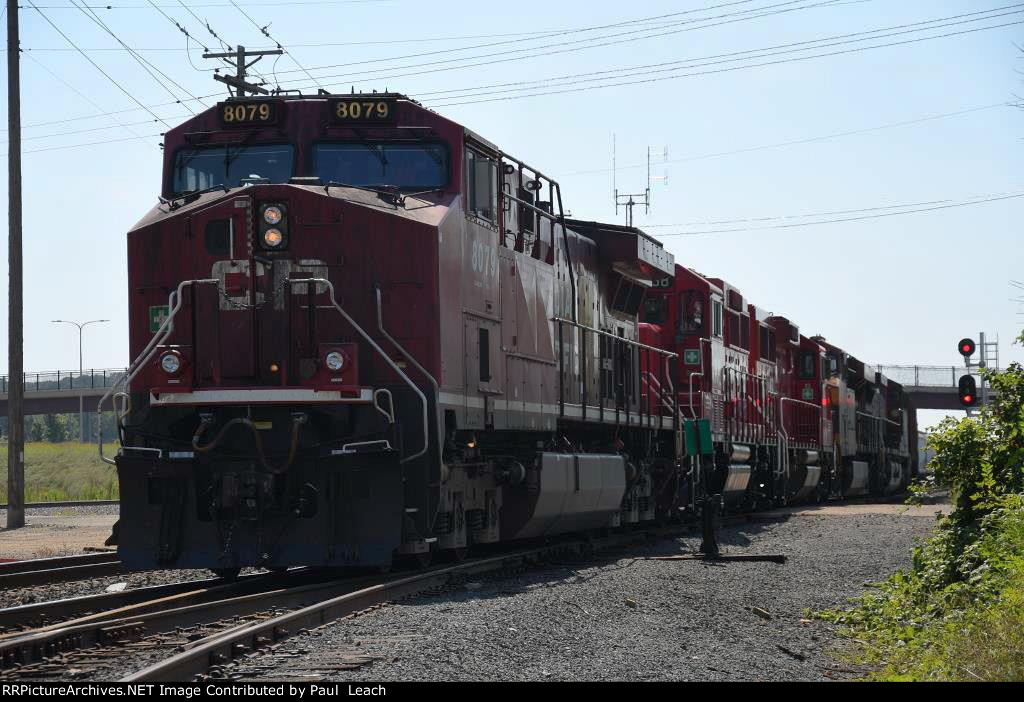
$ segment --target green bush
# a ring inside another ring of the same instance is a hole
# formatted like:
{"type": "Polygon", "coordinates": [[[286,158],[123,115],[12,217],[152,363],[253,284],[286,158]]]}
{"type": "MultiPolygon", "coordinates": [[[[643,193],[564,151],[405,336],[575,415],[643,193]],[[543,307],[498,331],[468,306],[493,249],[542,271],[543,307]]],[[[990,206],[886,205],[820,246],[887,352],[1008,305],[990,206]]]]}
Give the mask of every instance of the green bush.
{"type": "Polygon", "coordinates": [[[845,633],[860,643],[859,659],[879,665],[876,679],[911,680],[1024,680],[1024,367],[1015,363],[1005,371],[985,375],[998,395],[977,417],[960,420],[946,419],[928,440],[933,451],[931,483],[951,487],[955,509],[940,522],[935,536],[913,551],[912,569],[897,573],[863,596],[851,610],[819,613],[820,617],[843,625],[845,633]]]}

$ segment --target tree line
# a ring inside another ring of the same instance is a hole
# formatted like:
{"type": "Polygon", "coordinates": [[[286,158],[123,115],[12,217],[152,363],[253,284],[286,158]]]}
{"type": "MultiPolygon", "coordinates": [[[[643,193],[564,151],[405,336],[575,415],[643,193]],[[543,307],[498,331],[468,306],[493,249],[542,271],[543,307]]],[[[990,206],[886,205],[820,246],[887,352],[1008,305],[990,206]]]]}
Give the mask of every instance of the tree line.
{"type": "MultiPolygon", "coordinates": [[[[79,440],[81,436],[80,420],[78,413],[34,415],[25,416],[25,440],[31,442],[40,442],[59,443],[79,440]]],[[[102,415],[102,431],[105,440],[112,440],[116,435],[116,428],[113,413],[108,412],[102,415]]],[[[86,437],[89,442],[96,442],[96,417],[91,413],[86,415],[86,437]]],[[[0,417],[0,435],[6,439],[8,434],[8,417],[0,417]]]]}

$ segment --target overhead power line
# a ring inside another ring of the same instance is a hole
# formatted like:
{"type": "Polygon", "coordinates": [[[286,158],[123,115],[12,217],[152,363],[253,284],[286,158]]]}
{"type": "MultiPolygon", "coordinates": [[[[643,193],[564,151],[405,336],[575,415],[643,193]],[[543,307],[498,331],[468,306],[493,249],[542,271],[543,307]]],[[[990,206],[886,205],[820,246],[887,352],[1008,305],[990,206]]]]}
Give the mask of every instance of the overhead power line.
{"type": "MultiPolygon", "coordinates": [[[[750,227],[743,227],[657,234],[659,238],[682,236],[697,236],[797,228],[868,220],[972,206],[1024,197],[1024,192],[1018,193],[994,195],[990,197],[963,202],[957,202],[903,210],[894,212],[885,212],[806,222],[799,222],[750,227]]],[[[658,225],[640,225],[650,228],[658,225]]]]}
{"type": "MultiPolygon", "coordinates": [[[[243,3],[243,6],[252,7],[306,6],[355,4],[386,3],[398,2],[401,0],[298,0],[291,2],[284,0],[272,0],[268,2],[255,2],[243,3]]],[[[92,9],[101,9],[105,10],[122,9],[132,10],[139,9],[148,9],[144,4],[119,4],[115,5],[105,4],[88,6],[92,9]]],[[[205,2],[203,3],[193,3],[188,6],[197,9],[231,7],[229,3],[219,3],[205,2]]],[[[76,9],[70,5],[40,5],[40,9],[76,9]]],[[[164,8],[174,7],[171,5],[160,5],[164,8]]]]}
{"type": "MultiPolygon", "coordinates": [[[[114,114],[119,114],[133,111],[133,108],[123,110],[104,112],[94,115],[35,123],[25,126],[28,128],[34,128],[73,121],[80,121],[84,119],[99,118],[103,116],[114,114]]],[[[723,71],[721,69],[717,71],[708,71],[689,74],[676,75],[660,78],[662,80],[683,77],[687,77],[691,75],[704,75],[723,71]]],[[[631,84],[639,82],[653,82],[648,79],[643,81],[620,81],[622,82],[601,86],[589,86],[583,89],[595,89],[601,87],[612,87],[619,84],[631,84]]],[[[783,63],[786,61],[773,61],[759,64],[728,68],[724,70],[738,70],[741,68],[746,68],[783,63]]],[[[922,41],[960,34],[965,32],[957,32],[936,36],[924,37],[912,41],[922,41]]],[[[887,44],[878,46],[860,47],[855,51],[862,51],[877,48],[884,48],[899,43],[913,43],[911,42],[898,42],[893,44],[887,44]]],[[[833,55],[837,53],[849,53],[850,51],[844,52],[835,52],[807,57],[799,57],[791,60],[805,60],[809,58],[816,58],[833,55]]],[[[834,37],[826,37],[821,39],[813,40],[810,42],[796,42],[801,45],[816,42],[820,43],[834,37]]],[[[764,49],[756,49],[737,52],[730,55],[760,52],[764,52],[764,49]]],[[[431,107],[441,107],[452,104],[465,104],[463,101],[454,103],[432,104],[431,107]]],[[[507,97],[502,99],[517,99],[520,97],[531,97],[539,93],[532,93],[527,95],[507,97]]],[[[982,31],[990,29],[998,28],[1005,25],[1000,25],[996,27],[983,27],[968,31],[982,31]]],[[[219,93],[212,93],[201,97],[205,99],[217,97],[219,93]]],[[[160,107],[169,104],[176,104],[174,103],[159,103],[149,107],[160,107]]],[[[926,23],[934,23],[946,18],[941,18],[938,20],[930,20],[926,23]]],[[[833,135],[827,135],[824,137],[815,137],[811,139],[829,138],[833,135]]],[[[564,91],[546,91],[551,94],[556,94],[564,91]]],[[[715,156],[712,154],[693,158],[701,158],[715,156]]],[[[769,145],[764,147],[752,147],[755,148],[769,148],[774,145],[769,145]]],[[[883,30],[876,29],[870,31],[876,33],[883,30]]],[[[839,35],[842,36],[854,36],[852,35],[839,35]]],[[[688,59],[692,62],[696,59],[688,59]]],[[[958,15],[957,17],[962,17],[962,15],[958,15]]],[[[778,48],[776,47],[767,47],[770,48],[778,48]]]]}
{"type": "Polygon", "coordinates": [[[84,52],[80,50],[74,42],[44,13],[33,5],[32,0],[28,0],[29,3],[47,23],[65,39],[69,44],[77,49],[79,53],[111,83],[142,109],[149,113],[157,120],[164,124],[166,127],[171,128],[170,125],[123,87],[120,83],[115,80],[101,67],[84,52]]]}
{"type": "MultiPolygon", "coordinates": [[[[147,140],[162,137],[162,133],[151,134],[102,140],[84,143],[47,147],[22,151],[26,154],[53,151],[62,151],[92,146],[103,145],[113,143],[140,140],[147,140]]],[[[6,152],[0,155],[1,156],[6,156],[6,152]]]]}
{"type": "MultiPolygon", "coordinates": [[[[824,0],[799,7],[788,7],[808,0],[791,0],[757,8],[758,15],[749,10],[681,21],[673,24],[682,28],[652,33],[647,29],[618,32],[602,36],[517,49],[510,49],[464,57],[412,64],[384,69],[376,69],[317,76],[322,80],[334,78],[345,78],[346,82],[356,77],[363,76],[358,82],[366,82],[374,80],[392,80],[398,78],[532,59],[552,55],[569,53],[669,36],[764,18],[787,13],[833,5],[839,0],[824,0]],[[383,71],[401,71],[420,68],[425,69],[407,73],[383,73],[367,78],[367,74],[383,71]],[[691,26],[699,23],[729,17],[725,20],[697,26],[691,26]],[[537,52],[541,49],[552,49],[549,51],[537,52]],[[492,59],[482,61],[476,59],[492,59]]],[[[316,70],[344,67],[347,63],[312,67],[316,70]]]]}
{"type": "MultiPolygon", "coordinates": [[[[269,23],[265,25],[261,26],[240,6],[233,0],[228,1],[254,26],[267,38],[274,42],[277,48],[282,50],[308,78],[314,82],[317,87],[322,87],[319,82],[297,59],[293,54],[276,39],[271,36],[269,32],[269,23]]],[[[271,72],[274,74],[276,83],[276,69],[271,72]]]]}
{"type": "MultiPolygon", "coordinates": [[[[489,93],[480,93],[493,88],[511,88],[524,90],[541,86],[551,88],[553,83],[562,82],[566,85],[602,80],[611,80],[630,76],[624,74],[644,75],[668,72],[703,66],[824,48],[849,43],[872,40],[996,18],[1024,12],[1020,9],[1000,14],[991,14],[1007,8],[989,10],[851,33],[829,36],[815,39],[691,58],[588,72],[545,77],[541,79],[500,83],[468,88],[454,88],[438,91],[416,93],[420,97],[447,95],[454,97],[469,97],[468,93],[497,94],[513,90],[493,90],[489,93]],[[721,61],[715,59],[730,59],[721,61]]],[[[1009,8],[1024,8],[1024,3],[1019,3],[1009,8]]]]}
{"type": "MultiPolygon", "coordinates": [[[[102,110],[103,108],[90,97],[81,91],[73,84],[67,81],[33,56],[27,55],[24,57],[31,61],[48,73],[54,78],[78,96],[96,108],[102,110]]],[[[139,139],[144,138],[130,127],[140,123],[132,123],[126,124],[121,122],[115,115],[111,115],[117,124],[103,127],[103,129],[108,129],[123,128],[130,134],[139,139]]],[[[36,139],[38,137],[26,137],[22,136],[22,142],[36,139]]],[[[149,124],[156,120],[147,120],[143,123],[149,124]]]]}
{"type": "MultiPolygon", "coordinates": [[[[1004,107],[1012,107],[1010,103],[1002,102],[967,109],[858,129],[838,132],[817,136],[718,152],[709,153],[662,161],[663,164],[677,164],[773,149],[869,133],[877,131],[914,125],[1004,107]]],[[[562,178],[574,176],[610,173],[612,168],[602,168],[569,172],[561,174],[562,178]]],[[[645,168],[647,164],[632,164],[623,166],[617,166],[618,170],[645,168]]]]}
{"type": "MultiPolygon", "coordinates": [[[[621,86],[645,84],[690,77],[712,75],[750,69],[805,61],[904,45],[1003,28],[1023,24],[1024,20],[1016,20],[988,26],[956,31],[935,35],[803,56],[792,56],[787,58],[735,66],[631,80],[620,80],[628,76],[612,77],[613,82],[577,87],[564,87],[570,85],[593,81],[579,81],[539,92],[523,92],[509,96],[497,97],[485,97],[488,93],[464,96],[479,99],[459,100],[457,95],[452,102],[429,103],[430,107],[435,109],[452,106],[496,102],[551,95],[576,93],[621,86]]],[[[762,58],[772,55],[796,53],[808,49],[792,49],[743,59],[729,59],[699,65],[710,65],[762,58]]],[[[968,20],[939,26],[894,33],[886,36],[933,30],[977,20],[968,20]]],[[[859,41],[874,40],[882,37],[837,42],[813,48],[817,49],[859,41]]],[[[1018,10],[1005,15],[1020,15],[1024,10],[1018,10]]],[[[683,66],[670,70],[677,71],[693,66],[683,66]]],[[[490,95],[515,91],[495,91],[490,95]]],[[[669,72],[665,71],[651,71],[646,74],[669,72]]],[[[527,88],[522,91],[532,90],[527,88]]]]}
{"type": "MultiPolygon", "coordinates": [[[[637,31],[646,31],[666,26],[676,26],[680,24],[700,20],[676,21],[671,19],[700,12],[756,2],[761,0],[736,0],[736,1],[676,12],[597,25],[537,32],[526,35],[521,34],[509,35],[486,35],[478,38],[492,38],[506,36],[515,37],[506,40],[403,55],[376,58],[352,62],[312,67],[316,70],[386,62],[466,51],[479,48],[490,48],[510,44],[518,44],[524,41],[539,40],[566,35],[575,35],[642,24],[657,23],[657,26],[637,31]]],[[[734,13],[741,14],[756,11],[757,7],[734,13]]],[[[781,4],[788,5],[808,0],[792,0],[781,4]]],[[[281,73],[293,73],[296,71],[282,71],[281,73]]],[[[530,51],[529,47],[518,51],[530,51]]],[[[320,43],[310,46],[325,46],[320,43]]]]}
{"type": "Polygon", "coordinates": [[[155,71],[166,80],[175,86],[186,95],[200,103],[204,108],[208,106],[160,69],[146,59],[135,52],[91,10],[86,8],[80,8],[81,12],[107,33],[126,49],[131,57],[140,65],[151,78],[170,95],[194,114],[194,110],[181,100],[182,99],[152,72],[155,71]]]}

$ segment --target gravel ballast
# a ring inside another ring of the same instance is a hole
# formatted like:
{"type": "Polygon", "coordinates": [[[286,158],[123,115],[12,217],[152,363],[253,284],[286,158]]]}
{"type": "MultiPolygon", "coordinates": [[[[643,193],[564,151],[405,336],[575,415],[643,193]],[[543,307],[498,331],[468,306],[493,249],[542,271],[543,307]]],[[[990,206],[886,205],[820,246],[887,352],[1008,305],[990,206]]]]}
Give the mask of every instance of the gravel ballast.
{"type": "Polygon", "coordinates": [[[726,553],[786,553],[788,563],[671,561],[644,560],[648,556],[661,556],[697,550],[699,537],[672,539],[637,547],[628,553],[599,554],[588,562],[543,566],[518,576],[470,582],[453,592],[408,600],[285,640],[271,651],[245,659],[226,671],[230,677],[308,680],[822,680],[855,677],[860,673],[830,654],[845,644],[826,623],[806,619],[806,612],[841,606],[864,591],[866,585],[909,565],[911,547],[934,528],[935,516],[912,516],[892,504],[878,511],[829,508],[822,513],[802,512],[785,521],[723,528],[720,540],[726,553]]]}

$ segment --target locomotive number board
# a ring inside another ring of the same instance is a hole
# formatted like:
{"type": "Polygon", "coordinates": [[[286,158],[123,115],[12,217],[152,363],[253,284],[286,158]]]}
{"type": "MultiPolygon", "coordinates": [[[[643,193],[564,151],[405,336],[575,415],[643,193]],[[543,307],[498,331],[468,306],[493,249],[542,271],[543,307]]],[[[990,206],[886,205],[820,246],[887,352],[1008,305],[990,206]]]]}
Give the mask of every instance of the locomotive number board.
{"type": "Polygon", "coordinates": [[[238,102],[222,103],[218,105],[218,112],[221,123],[225,126],[273,125],[277,123],[279,116],[279,103],[268,101],[261,101],[257,102],[238,102]]]}
{"type": "Polygon", "coordinates": [[[329,101],[331,120],[336,124],[367,123],[390,123],[396,120],[396,102],[391,99],[374,99],[365,97],[363,98],[354,98],[334,99],[329,101]]]}

